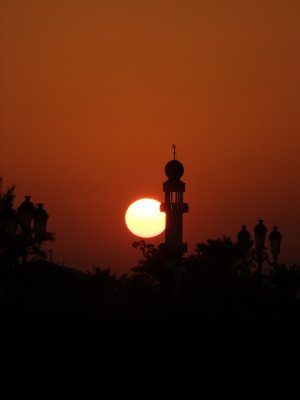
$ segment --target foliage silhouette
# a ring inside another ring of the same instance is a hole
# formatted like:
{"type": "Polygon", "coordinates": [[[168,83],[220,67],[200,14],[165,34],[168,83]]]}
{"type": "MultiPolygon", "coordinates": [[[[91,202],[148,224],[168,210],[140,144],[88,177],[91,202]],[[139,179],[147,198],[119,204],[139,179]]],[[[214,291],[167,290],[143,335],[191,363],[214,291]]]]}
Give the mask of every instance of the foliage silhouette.
{"type": "Polygon", "coordinates": [[[15,196],[14,192],[15,190],[15,185],[13,185],[9,187],[3,192],[3,177],[0,177],[0,211],[1,213],[8,207],[13,205],[13,203],[15,196]]]}
{"type": "MultiPolygon", "coordinates": [[[[55,240],[54,234],[50,232],[45,232],[43,237],[38,237],[34,229],[30,230],[25,236],[21,228],[18,213],[13,208],[15,196],[15,185],[10,186],[5,190],[3,190],[3,178],[0,177],[0,254],[1,264],[17,265],[20,261],[21,256],[24,264],[28,257],[33,260],[42,259],[46,258],[46,252],[42,250],[41,245],[42,243],[55,240]],[[7,224],[6,221],[12,221],[7,224]]],[[[38,212],[41,209],[34,209],[34,212],[38,212]]],[[[35,219],[35,214],[33,216],[35,219]]]]}
{"type": "Polygon", "coordinates": [[[130,269],[135,273],[146,276],[153,279],[154,282],[161,282],[164,271],[163,264],[163,259],[161,255],[160,249],[154,245],[145,241],[146,240],[137,241],[133,242],[132,246],[137,249],[141,251],[144,258],[139,261],[139,265],[130,269]]]}
{"type": "MultiPolygon", "coordinates": [[[[216,285],[219,286],[224,284],[237,278],[237,272],[234,267],[235,263],[239,256],[239,251],[237,245],[233,243],[229,237],[225,236],[221,239],[208,239],[206,243],[198,243],[195,250],[196,254],[195,258],[198,269],[201,269],[208,279],[216,285]]],[[[186,261],[187,270],[189,267],[189,258],[186,261]]],[[[195,262],[193,262],[194,270],[195,268],[195,262]]]]}

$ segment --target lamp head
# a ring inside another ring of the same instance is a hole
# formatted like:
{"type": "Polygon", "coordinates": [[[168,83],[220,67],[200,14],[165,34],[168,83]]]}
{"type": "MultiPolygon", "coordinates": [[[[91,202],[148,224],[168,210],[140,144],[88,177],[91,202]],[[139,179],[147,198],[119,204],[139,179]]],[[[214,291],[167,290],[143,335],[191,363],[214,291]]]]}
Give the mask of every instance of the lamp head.
{"type": "Polygon", "coordinates": [[[264,223],[263,219],[259,219],[258,223],[255,227],[254,229],[255,241],[257,250],[263,250],[264,248],[267,229],[264,223]]]}
{"type": "Polygon", "coordinates": [[[278,231],[278,227],[274,225],[273,230],[270,234],[269,237],[271,252],[273,256],[275,263],[277,259],[280,252],[281,242],[282,236],[280,232],[278,231]]]}
{"type": "Polygon", "coordinates": [[[242,225],[242,230],[238,233],[237,238],[238,236],[238,246],[240,249],[244,254],[248,253],[250,246],[250,234],[246,228],[248,227],[246,225],[242,225]]]}

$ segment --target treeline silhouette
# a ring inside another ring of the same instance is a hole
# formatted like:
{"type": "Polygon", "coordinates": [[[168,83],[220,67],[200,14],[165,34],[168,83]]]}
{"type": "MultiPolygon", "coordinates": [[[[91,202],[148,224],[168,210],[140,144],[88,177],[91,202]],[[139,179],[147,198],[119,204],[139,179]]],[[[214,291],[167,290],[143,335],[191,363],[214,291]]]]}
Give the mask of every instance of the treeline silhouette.
{"type": "Polygon", "coordinates": [[[298,264],[288,265],[275,263],[264,266],[261,282],[257,278],[257,267],[254,261],[244,259],[236,243],[227,236],[198,244],[192,254],[182,259],[182,280],[180,290],[175,290],[173,271],[166,267],[160,248],[142,240],[132,244],[141,254],[140,261],[129,273],[118,276],[108,268],[96,268],[90,272],[82,272],[72,268],[50,262],[39,246],[29,247],[25,264],[24,250],[15,245],[19,232],[9,238],[4,229],[5,204],[13,202],[13,191],[2,193],[0,199],[0,308],[2,343],[1,361],[4,368],[0,390],[6,399],[20,389],[23,398],[61,398],[80,393],[82,398],[115,398],[119,388],[123,395],[145,397],[146,393],[154,398],[158,393],[168,398],[172,396],[216,398],[226,395],[243,399],[248,395],[266,399],[276,393],[286,399],[295,399],[299,391],[298,367],[299,363],[300,269],[298,264]]]}
{"type": "Polygon", "coordinates": [[[259,286],[255,274],[255,265],[244,265],[239,262],[239,250],[229,237],[197,244],[196,253],[183,259],[182,289],[175,292],[172,271],[164,270],[162,257],[158,248],[143,241],[133,244],[140,247],[144,255],[138,266],[132,268],[132,273],[118,276],[109,269],[95,268],[93,272],[85,273],[74,269],[51,263],[44,259],[34,259],[25,265],[21,263],[12,265],[2,262],[0,270],[0,291],[2,312],[26,314],[44,314],[82,313],[94,318],[136,318],[144,319],[167,318],[198,319],[205,315],[224,317],[236,314],[242,315],[273,316],[291,315],[299,312],[300,276],[300,265],[295,265],[275,264],[264,273],[262,282],[259,286]],[[242,272],[247,268],[247,274],[242,272]]]}

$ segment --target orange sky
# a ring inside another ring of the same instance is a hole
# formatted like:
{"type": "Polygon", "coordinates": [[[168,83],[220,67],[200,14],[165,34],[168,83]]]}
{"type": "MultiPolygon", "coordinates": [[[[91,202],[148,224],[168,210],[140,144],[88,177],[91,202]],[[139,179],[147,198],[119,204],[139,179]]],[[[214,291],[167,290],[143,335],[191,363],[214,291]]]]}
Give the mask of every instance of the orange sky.
{"type": "MultiPolygon", "coordinates": [[[[0,4],[0,175],[4,176],[6,184],[17,183],[18,204],[25,194],[31,194],[34,202],[43,201],[50,215],[49,228],[57,234],[57,240],[53,247],[54,261],[89,270],[93,262],[102,267],[111,266],[114,271],[123,272],[136,265],[140,253],[130,247],[135,239],[123,224],[127,205],[143,195],[163,200],[164,165],[172,156],[172,142],[178,145],[178,158],[185,164],[186,200],[190,206],[190,213],[184,216],[184,236],[192,252],[197,242],[227,234],[235,238],[241,224],[246,223],[252,229],[258,218],[264,218],[268,228],[278,224],[283,235],[282,259],[286,261],[300,261],[300,189],[299,185],[300,171],[300,3],[295,0],[242,1],[200,0],[171,1],[91,0],[2,0],[0,4]]],[[[162,235],[151,242],[159,243],[164,240],[162,235]]]]}

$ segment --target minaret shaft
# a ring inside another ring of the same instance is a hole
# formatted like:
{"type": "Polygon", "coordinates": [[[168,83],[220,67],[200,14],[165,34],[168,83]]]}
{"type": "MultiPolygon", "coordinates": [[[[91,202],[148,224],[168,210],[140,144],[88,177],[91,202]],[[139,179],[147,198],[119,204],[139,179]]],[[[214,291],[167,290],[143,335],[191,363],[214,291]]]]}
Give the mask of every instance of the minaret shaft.
{"type": "Polygon", "coordinates": [[[182,235],[183,237],[182,230],[183,226],[182,225],[182,214],[179,212],[169,211],[171,212],[166,213],[166,222],[165,239],[165,243],[169,245],[170,246],[174,246],[179,247],[182,243],[182,235]]]}

